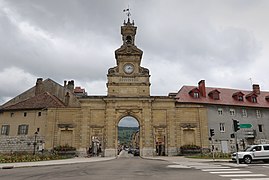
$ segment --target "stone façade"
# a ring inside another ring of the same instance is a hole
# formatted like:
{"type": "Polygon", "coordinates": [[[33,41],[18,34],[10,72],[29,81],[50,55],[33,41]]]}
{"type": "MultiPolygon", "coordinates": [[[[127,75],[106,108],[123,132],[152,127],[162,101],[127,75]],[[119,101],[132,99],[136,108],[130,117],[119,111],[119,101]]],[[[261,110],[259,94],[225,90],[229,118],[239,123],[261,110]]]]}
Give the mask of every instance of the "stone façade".
{"type": "MultiPolygon", "coordinates": [[[[0,136],[1,143],[10,141],[12,139],[16,139],[23,136],[17,134],[18,126],[22,124],[27,124],[29,128],[27,134],[23,135],[26,145],[33,142],[34,134],[38,127],[38,141],[45,144],[45,149],[50,150],[55,146],[68,144],[75,147],[83,156],[91,145],[93,139],[97,139],[101,146],[103,156],[116,156],[118,147],[117,136],[117,129],[119,121],[126,116],[130,116],[136,119],[139,123],[139,144],[141,156],[153,156],[159,154],[156,152],[157,146],[161,146],[163,150],[163,155],[176,155],[180,153],[180,146],[188,144],[194,144],[208,149],[208,135],[207,112],[206,108],[200,105],[179,103],[175,100],[175,95],[171,94],[167,96],[150,96],[150,73],[148,69],[140,66],[143,52],[135,46],[135,37],[137,28],[129,20],[122,25],[121,30],[123,43],[121,47],[115,51],[116,67],[109,68],[107,76],[107,96],[83,96],[77,97],[72,91],[74,87],[74,82],[70,82],[70,85],[66,85],[62,86],[55,82],[51,84],[38,80],[36,86],[16,97],[2,106],[0,117],[0,126],[9,125],[9,134],[0,136]],[[23,108],[14,108],[27,99],[34,97],[43,92],[49,92],[54,98],[55,103],[59,105],[55,107],[51,105],[46,106],[23,108]],[[42,117],[37,116],[41,111],[42,117]],[[24,112],[29,115],[23,117],[24,112]],[[11,117],[11,113],[15,114],[11,117]]],[[[7,144],[4,149],[0,145],[0,151],[8,151],[7,144]]]]}

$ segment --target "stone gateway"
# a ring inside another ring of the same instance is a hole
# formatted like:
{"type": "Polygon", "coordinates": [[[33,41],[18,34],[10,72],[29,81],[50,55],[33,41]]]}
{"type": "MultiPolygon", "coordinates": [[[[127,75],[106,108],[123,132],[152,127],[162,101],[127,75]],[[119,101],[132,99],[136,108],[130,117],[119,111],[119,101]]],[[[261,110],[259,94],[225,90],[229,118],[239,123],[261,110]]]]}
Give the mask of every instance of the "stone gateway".
{"type": "Polygon", "coordinates": [[[116,156],[118,151],[118,124],[121,119],[128,116],[135,118],[139,124],[139,138],[140,156],[147,156],[166,155],[170,156],[179,154],[181,145],[196,145],[206,149],[209,149],[208,135],[207,112],[206,108],[200,105],[188,103],[180,103],[175,100],[176,93],[169,93],[168,96],[150,96],[150,70],[141,66],[143,51],[138,48],[135,44],[135,39],[137,27],[128,19],[121,28],[122,41],[123,43],[120,48],[115,51],[116,66],[109,68],[107,76],[107,96],[99,96],[87,95],[76,92],[74,86],[74,81],[65,82],[64,87],[49,79],[43,81],[39,78],[36,85],[27,91],[14,98],[2,106],[0,117],[1,118],[0,125],[5,125],[9,128],[8,135],[1,134],[0,149],[2,152],[6,152],[15,147],[20,138],[24,140],[20,144],[26,150],[31,150],[33,142],[34,136],[36,136],[38,143],[43,145],[46,150],[50,150],[59,145],[67,145],[75,147],[82,155],[86,153],[89,148],[98,146],[103,156],[116,156]],[[17,131],[19,126],[23,125],[21,131],[20,135],[17,131]]]}

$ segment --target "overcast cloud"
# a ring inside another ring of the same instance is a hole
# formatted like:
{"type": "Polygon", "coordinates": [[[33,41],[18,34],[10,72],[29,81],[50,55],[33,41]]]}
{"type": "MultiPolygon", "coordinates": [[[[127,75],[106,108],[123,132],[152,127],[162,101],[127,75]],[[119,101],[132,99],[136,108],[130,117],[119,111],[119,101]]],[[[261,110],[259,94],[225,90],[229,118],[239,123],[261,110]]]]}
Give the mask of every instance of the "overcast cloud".
{"type": "Polygon", "coordinates": [[[127,16],[121,11],[129,5],[132,17],[137,27],[136,45],[144,51],[142,66],[149,68],[151,76],[151,95],[166,95],[170,92],[177,92],[184,85],[195,85],[202,79],[206,79],[206,86],[235,88],[251,90],[251,78],[253,83],[260,84],[262,91],[269,91],[268,69],[269,65],[269,25],[268,21],[269,15],[269,1],[265,0],[145,0],[115,0],[111,1],[101,0],[0,0],[0,67],[0,104],[34,86],[37,78],[41,77],[45,79],[50,78],[61,84],[66,80],[75,80],[75,85],[85,88],[89,95],[106,95],[106,76],[108,68],[116,66],[114,51],[121,46],[120,27],[127,16]]]}

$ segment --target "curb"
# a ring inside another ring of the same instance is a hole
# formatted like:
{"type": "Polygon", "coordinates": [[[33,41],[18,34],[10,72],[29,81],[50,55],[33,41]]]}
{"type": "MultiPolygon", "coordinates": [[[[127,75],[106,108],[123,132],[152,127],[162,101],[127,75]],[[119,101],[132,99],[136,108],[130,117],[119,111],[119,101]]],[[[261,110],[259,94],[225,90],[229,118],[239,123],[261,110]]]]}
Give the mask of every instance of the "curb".
{"type": "Polygon", "coordinates": [[[4,163],[0,164],[0,169],[8,169],[19,168],[32,167],[49,166],[66,165],[81,163],[89,163],[96,162],[107,161],[112,160],[117,158],[115,157],[112,157],[108,158],[104,158],[106,159],[100,158],[94,158],[96,159],[86,158],[76,159],[60,160],[44,161],[26,162],[22,162],[6,164],[4,163]]]}

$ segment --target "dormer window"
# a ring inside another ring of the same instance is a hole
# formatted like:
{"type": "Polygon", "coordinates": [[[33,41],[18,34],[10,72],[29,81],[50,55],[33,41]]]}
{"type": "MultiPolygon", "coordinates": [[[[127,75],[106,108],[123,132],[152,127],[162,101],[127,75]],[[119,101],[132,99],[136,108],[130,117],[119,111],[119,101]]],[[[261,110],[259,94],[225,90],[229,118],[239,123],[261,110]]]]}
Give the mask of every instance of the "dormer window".
{"type": "Polygon", "coordinates": [[[251,97],[253,103],[257,103],[257,98],[255,97],[251,97]]]}
{"type": "Polygon", "coordinates": [[[210,92],[209,91],[209,95],[208,93],[209,97],[215,100],[219,100],[220,98],[219,94],[221,93],[216,89],[214,90],[210,92]]]}
{"type": "Polygon", "coordinates": [[[238,101],[243,101],[243,96],[238,96],[238,101]]]}
{"type": "Polygon", "coordinates": [[[244,101],[243,97],[244,95],[240,90],[239,92],[235,92],[232,96],[235,100],[240,101],[244,101]]]}
{"type": "Polygon", "coordinates": [[[200,98],[200,92],[198,88],[196,88],[192,89],[189,93],[190,97],[191,95],[192,97],[197,99],[200,98]]]}
{"type": "Polygon", "coordinates": [[[256,93],[253,92],[251,93],[246,96],[246,98],[249,102],[256,103],[257,103],[257,97],[256,93]]]}
{"type": "Polygon", "coordinates": [[[269,103],[269,95],[265,97],[266,101],[268,101],[269,103]]]}
{"type": "Polygon", "coordinates": [[[199,93],[198,92],[194,92],[193,95],[194,98],[199,98],[199,93]]]}

